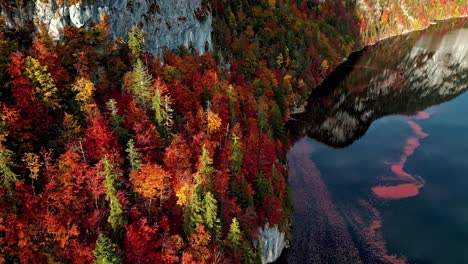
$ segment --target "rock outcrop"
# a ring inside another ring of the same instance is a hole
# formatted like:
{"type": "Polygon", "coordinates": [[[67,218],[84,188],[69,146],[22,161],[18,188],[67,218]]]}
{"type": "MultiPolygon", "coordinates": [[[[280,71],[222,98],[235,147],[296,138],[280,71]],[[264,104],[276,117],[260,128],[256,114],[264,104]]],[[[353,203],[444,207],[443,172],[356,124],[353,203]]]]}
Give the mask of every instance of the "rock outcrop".
{"type": "Polygon", "coordinates": [[[262,252],[262,263],[270,263],[276,261],[280,256],[282,252],[286,245],[285,236],[284,232],[280,232],[277,225],[270,227],[267,222],[264,227],[259,229],[259,235],[258,242],[261,248],[262,252]]]}
{"type": "Polygon", "coordinates": [[[110,34],[116,38],[126,38],[128,32],[135,23],[144,29],[147,47],[153,53],[160,54],[163,49],[174,49],[182,45],[191,46],[202,53],[211,48],[212,15],[209,1],[205,0],[82,0],[77,3],[73,4],[68,0],[41,0],[23,1],[6,1],[12,3],[0,5],[1,13],[6,19],[7,27],[21,27],[28,22],[32,22],[38,29],[42,23],[51,37],[57,39],[61,37],[64,26],[69,25],[79,28],[87,28],[98,22],[102,14],[107,14],[110,25],[110,34]]]}

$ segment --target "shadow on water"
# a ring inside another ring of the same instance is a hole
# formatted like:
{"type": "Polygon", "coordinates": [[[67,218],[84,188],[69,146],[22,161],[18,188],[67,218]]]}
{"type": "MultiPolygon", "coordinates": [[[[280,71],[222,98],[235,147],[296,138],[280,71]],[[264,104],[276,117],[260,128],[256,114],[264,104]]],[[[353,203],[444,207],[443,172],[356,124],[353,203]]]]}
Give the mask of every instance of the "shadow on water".
{"type": "Polygon", "coordinates": [[[383,206],[390,206],[396,201],[403,202],[412,197],[417,197],[426,183],[425,178],[412,172],[408,167],[431,132],[421,125],[431,121],[433,113],[432,106],[447,102],[464,93],[468,88],[468,18],[442,23],[425,30],[390,39],[353,54],[312,93],[305,113],[294,115],[289,125],[293,146],[288,155],[289,167],[289,184],[294,202],[293,235],[291,247],[277,263],[441,263],[400,252],[390,252],[395,244],[390,247],[386,239],[383,206]],[[369,129],[377,119],[385,119],[374,130],[371,134],[369,129]]]}

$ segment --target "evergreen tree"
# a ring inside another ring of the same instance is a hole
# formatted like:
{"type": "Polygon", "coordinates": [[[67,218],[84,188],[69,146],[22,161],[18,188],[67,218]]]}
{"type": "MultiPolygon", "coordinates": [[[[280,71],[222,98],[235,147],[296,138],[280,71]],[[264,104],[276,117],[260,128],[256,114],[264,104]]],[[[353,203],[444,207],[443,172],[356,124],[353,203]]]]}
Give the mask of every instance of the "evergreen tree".
{"type": "Polygon", "coordinates": [[[173,110],[171,106],[171,101],[169,96],[163,95],[160,89],[156,87],[154,90],[154,94],[152,97],[152,103],[151,108],[155,113],[155,119],[159,129],[159,132],[164,135],[169,135],[173,124],[172,115],[173,110]]]}
{"type": "Polygon", "coordinates": [[[242,246],[242,253],[243,257],[242,262],[244,264],[254,264],[263,263],[262,258],[260,244],[258,249],[256,251],[249,242],[250,241],[243,241],[242,246]]]}
{"type": "Polygon", "coordinates": [[[201,185],[197,185],[189,203],[186,209],[186,213],[184,219],[184,231],[188,237],[199,224],[203,224],[205,211],[203,197],[202,198],[203,192],[201,185]]]}
{"type": "Polygon", "coordinates": [[[198,170],[195,176],[196,183],[198,184],[202,184],[203,180],[202,176],[206,177],[203,179],[207,180],[211,180],[210,177],[214,170],[213,165],[212,167],[213,162],[212,158],[210,156],[209,151],[205,148],[207,147],[203,146],[202,153],[199,160],[199,165],[198,170]]]}
{"type": "Polygon", "coordinates": [[[232,85],[229,85],[229,87],[227,91],[228,99],[228,106],[230,114],[230,125],[231,127],[238,123],[237,116],[237,112],[234,106],[235,105],[234,94],[234,90],[232,85]]]}
{"type": "Polygon", "coordinates": [[[119,142],[123,144],[125,144],[126,141],[130,134],[129,129],[125,128],[124,126],[125,118],[122,116],[118,115],[117,102],[113,99],[111,99],[106,102],[106,107],[110,114],[109,122],[112,127],[112,128],[116,133],[118,137],[119,142]]]}
{"type": "Polygon", "coordinates": [[[100,234],[96,242],[96,247],[93,252],[94,256],[94,262],[97,264],[118,264],[122,263],[123,259],[123,254],[120,249],[116,244],[112,243],[112,241],[104,235],[100,234]]]}
{"type": "Polygon", "coordinates": [[[254,185],[255,191],[255,204],[258,206],[262,205],[263,201],[263,199],[266,195],[270,196],[273,195],[273,188],[272,184],[270,180],[264,177],[264,173],[261,171],[257,173],[257,177],[256,181],[254,185]]]}
{"type": "Polygon", "coordinates": [[[204,209],[205,213],[203,222],[207,229],[211,233],[214,238],[219,237],[221,234],[221,222],[217,215],[218,207],[218,203],[216,199],[211,192],[208,191],[205,195],[204,198],[204,209]]]}
{"type": "Polygon", "coordinates": [[[243,159],[242,145],[241,144],[240,139],[236,134],[232,134],[232,149],[230,161],[229,168],[232,174],[235,175],[239,173],[241,171],[243,159]]]}
{"type": "Polygon", "coordinates": [[[271,109],[271,123],[275,137],[278,138],[278,139],[283,137],[284,135],[284,129],[285,131],[283,117],[281,113],[281,111],[277,103],[275,102],[274,102],[271,109]]]}
{"type": "Polygon", "coordinates": [[[106,199],[109,203],[110,209],[110,214],[107,221],[111,224],[114,234],[113,232],[115,238],[118,239],[123,235],[123,226],[127,223],[123,216],[123,209],[117,196],[116,183],[117,179],[120,175],[115,171],[114,166],[106,156],[102,162],[105,169],[101,172],[105,177],[104,183],[106,191],[106,199]]]}
{"type": "Polygon", "coordinates": [[[237,219],[237,218],[234,217],[232,220],[229,231],[228,235],[228,239],[230,242],[235,252],[238,251],[242,241],[242,235],[240,229],[239,223],[237,219]]]}
{"type": "Polygon", "coordinates": [[[144,40],[144,36],[142,31],[138,29],[137,25],[133,25],[128,35],[129,39],[128,41],[128,45],[131,51],[133,57],[134,63],[140,60],[141,56],[145,50],[144,40]]]}
{"type": "Polygon", "coordinates": [[[1,174],[0,181],[0,187],[2,187],[6,188],[12,185],[16,182],[17,178],[17,175],[10,169],[13,165],[12,161],[11,163],[11,158],[13,154],[13,152],[5,148],[4,147],[0,141],[0,176],[1,174]]]}
{"type": "Polygon", "coordinates": [[[264,132],[269,130],[269,125],[267,115],[261,104],[259,104],[257,113],[258,127],[259,125],[260,134],[263,134],[264,132]]]}
{"type": "Polygon", "coordinates": [[[231,187],[233,196],[237,197],[238,200],[243,208],[246,208],[253,207],[254,203],[252,194],[247,193],[248,184],[249,184],[245,177],[241,175],[239,182],[234,181],[231,183],[231,187]]]}
{"type": "Polygon", "coordinates": [[[140,168],[142,164],[141,155],[138,150],[139,149],[135,147],[135,143],[133,139],[130,139],[127,144],[127,147],[125,151],[127,152],[128,156],[127,156],[130,163],[131,167],[132,170],[136,170],[140,168]]]}
{"type": "Polygon", "coordinates": [[[153,80],[152,76],[148,73],[146,68],[141,60],[137,60],[134,67],[132,74],[131,83],[131,91],[132,96],[138,105],[147,111],[149,105],[152,103],[152,90],[153,90],[152,86],[153,80]]]}

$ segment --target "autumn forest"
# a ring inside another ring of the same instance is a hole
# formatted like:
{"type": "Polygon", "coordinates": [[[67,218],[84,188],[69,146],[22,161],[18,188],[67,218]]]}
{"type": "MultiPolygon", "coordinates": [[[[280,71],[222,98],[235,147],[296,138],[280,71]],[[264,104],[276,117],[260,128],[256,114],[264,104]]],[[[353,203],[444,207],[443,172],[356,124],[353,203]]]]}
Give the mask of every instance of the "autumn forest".
{"type": "MultiPolygon", "coordinates": [[[[286,121],[306,100],[311,91],[351,52],[384,37],[401,33],[405,30],[425,27],[433,19],[468,14],[468,7],[460,1],[424,1],[427,5],[418,5],[416,0],[403,1],[412,13],[402,13],[397,1],[284,1],[212,0],[207,2],[213,15],[213,49],[200,53],[189,46],[152,54],[146,49],[145,31],[135,24],[126,38],[114,38],[109,33],[110,24],[105,14],[99,22],[88,29],[66,26],[59,41],[31,25],[13,29],[1,18],[0,26],[0,263],[262,263],[262,246],[258,239],[260,226],[276,226],[289,238],[293,208],[287,186],[288,173],[286,155],[289,145],[286,121]],[[356,7],[358,3],[368,6],[367,13],[356,7]],[[376,11],[372,2],[380,2],[376,11]]],[[[17,1],[1,1],[2,8],[18,8],[17,1]]]]}

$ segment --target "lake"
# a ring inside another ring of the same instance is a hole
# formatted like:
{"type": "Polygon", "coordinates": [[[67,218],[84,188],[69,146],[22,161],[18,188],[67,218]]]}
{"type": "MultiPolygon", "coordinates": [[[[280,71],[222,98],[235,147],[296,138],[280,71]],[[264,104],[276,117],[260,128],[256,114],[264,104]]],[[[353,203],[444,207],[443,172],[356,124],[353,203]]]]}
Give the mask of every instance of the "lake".
{"type": "Polygon", "coordinates": [[[290,126],[293,143],[288,155],[289,169],[289,184],[294,206],[292,239],[287,258],[289,263],[413,263],[430,264],[468,263],[468,92],[468,31],[468,18],[439,23],[424,30],[389,39],[353,54],[312,93],[305,113],[293,116],[290,126]]]}

